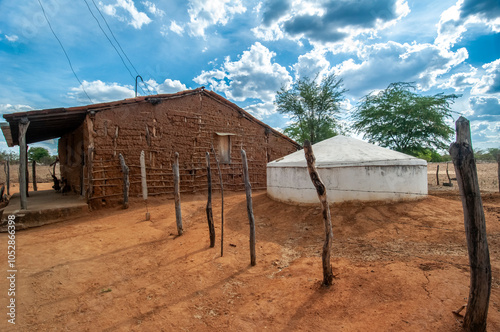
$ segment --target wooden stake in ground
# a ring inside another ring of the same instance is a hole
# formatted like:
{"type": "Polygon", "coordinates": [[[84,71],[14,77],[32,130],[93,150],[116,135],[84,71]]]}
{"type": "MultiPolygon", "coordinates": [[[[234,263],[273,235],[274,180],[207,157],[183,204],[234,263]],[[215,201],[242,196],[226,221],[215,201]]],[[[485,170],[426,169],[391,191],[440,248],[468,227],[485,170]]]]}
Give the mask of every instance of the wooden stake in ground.
{"type": "Polygon", "coordinates": [[[30,121],[25,117],[20,120],[19,125],[19,134],[18,138],[20,151],[20,163],[19,176],[20,200],[20,204],[21,210],[27,210],[27,196],[28,198],[27,189],[27,180],[26,176],[27,170],[27,151],[26,134],[30,121]]]}
{"type": "Polygon", "coordinates": [[[220,183],[221,195],[221,258],[223,255],[223,245],[224,225],[224,197],[223,182],[222,177],[219,160],[216,153],[214,148],[212,144],[212,151],[214,155],[216,161],[220,183]]]}
{"type": "Polygon", "coordinates": [[[467,308],[463,325],[466,331],[482,332],[486,330],[487,317],[491,287],[491,268],[486,233],[485,219],[479,187],[476,166],[472,147],[469,121],[461,116],[456,122],[456,142],[451,145],[449,151],[454,163],[457,180],[461,196],[464,215],[464,223],[468,249],[470,268],[470,287],[467,308]]]}
{"type": "Polygon", "coordinates": [[[179,156],[178,152],[175,152],[174,156],[175,156],[173,167],[174,179],[174,198],[175,204],[176,220],[178,235],[182,235],[183,231],[182,218],[181,212],[180,189],[179,163],[179,156]]]}
{"type": "Polygon", "coordinates": [[[150,215],[147,209],[147,200],[148,196],[147,183],[146,175],[145,156],[144,151],[141,151],[140,159],[141,175],[142,194],[146,205],[146,216],[145,220],[147,221],[150,220],[150,215]]]}
{"type": "Polygon", "coordinates": [[[210,239],[210,246],[212,249],[215,245],[215,232],[213,219],[212,204],[212,183],[211,176],[210,157],[210,153],[206,151],[207,178],[208,186],[208,196],[206,208],[207,219],[208,223],[210,239]]]}
{"type": "Polygon", "coordinates": [[[322,257],[323,273],[323,286],[331,286],[333,282],[333,276],[332,267],[330,262],[331,252],[331,248],[333,240],[333,235],[330,211],[328,202],[326,189],[317,172],[315,165],[315,158],[311,144],[308,140],[305,140],[304,145],[304,149],[307,165],[311,180],[316,189],[318,197],[322,206],[325,231],[325,241],[323,247],[322,257]]]}
{"type": "Polygon", "coordinates": [[[36,191],[37,191],[37,187],[36,170],[36,162],[34,159],[32,162],[32,169],[33,185],[33,190],[36,191]]]}
{"type": "Polygon", "coordinates": [[[123,175],[123,208],[126,209],[129,207],[129,189],[130,185],[129,178],[129,168],[126,164],[123,156],[120,152],[119,157],[121,168],[123,175]]]}
{"type": "Polygon", "coordinates": [[[244,179],[245,185],[247,205],[247,212],[249,220],[250,228],[250,247],[251,265],[254,266],[256,265],[255,240],[255,222],[253,212],[252,200],[251,191],[251,184],[249,178],[247,160],[246,152],[242,148],[241,150],[242,162],[244,179]]]}
{"type": "Polygon", "coordinates": [[[436,176],[437,186],[439,186],[439,163],[437,166],[436,176]]]}

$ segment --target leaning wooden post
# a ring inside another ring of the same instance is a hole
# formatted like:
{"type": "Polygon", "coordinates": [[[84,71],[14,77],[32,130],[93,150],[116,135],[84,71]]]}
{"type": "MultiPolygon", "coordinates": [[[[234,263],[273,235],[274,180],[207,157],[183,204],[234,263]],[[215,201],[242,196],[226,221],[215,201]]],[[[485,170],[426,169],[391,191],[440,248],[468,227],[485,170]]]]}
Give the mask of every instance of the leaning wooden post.
{"type": "Polygon", "coordinates": [[[221,258],[223,255],[223,248],[224,228],[224,196],[223,183],[219,160],[216,153],[214,148],[212,144],[212,151],[214,155],[216,161],[220,183],[221,193],[221,258]]]}
{"type": "Polygon", "coordinates": [[[254,266],[256,265],[255,240],[255,222],[253,212],[253,208],[251,192],[251,184],[249,178],[247,160],[246,152],[242,148],[241,150],[243,173],[246,193],[247,207],[247,212],[249,220],[250,228],[250,247],[251,265],[254,266]]]}
{"type": "Polygon", "coordinates": [[[322,257],[323,273],[323,286],[331,286],[333,282],[333,275],[331,263],[330,264],[331,248],[333,239],[333,235],[330,210],[328,202],[326,189],[317,172],[315,165],[315,156],[314,156],[311,144],[308,140],[305,140],[304,145],[304,149],[306,161],[311,180],[316,189],[318,197],[321,203],[323,211],[323,215],[325,231],[325,241],[323,247],[322,257]]]}
{"type": "Polygon", "coordinates": [[[141,175],[142,194],[146,205],[146,216],[145,220],[147,221],[150,220],[150,214],[148,210],[147,203],[148,193],[147,186],[146,171],[145,160],[145,156],[144,151],[141,151],[140,159],[141,175]]]}
{"type": "Polygon", "coordinates": [[[451,144],[449,151],[452,157],[463,206],[464,221],[468,250],[470,269],[470,287],[467,308],[463,325],[466,331],[486,331],[487,316],[491,289],[491,270],[489,253],[487,241],[485,219],[479,187],[476,166],[472,147],[469,121],[461,116],[456,122],[456,142],[451,144]]]}
{"type": "Polygon", "coordinates": [[[439,163],[437,166],[436,176],[437,186],[439,186],[439,163]]]}
{"type": "Polygon", "coordinates": [[[130,186],[129,177],[129,168],[126,164],[123,156],[120,152],[119,157],[121,168],[121,170],[123,174],[123,208],[126,209],[129,207],[129,190],[130,186]]]}
{"type": "Polygon", "coordinates": [[[32,169],[33,185],[33,190],[36,191],[37,191],[37,187],[36,170],[36,162],[34,159],[32,162],[32,169]]]}
{"type": "Polygon", "coordinates": [[[174,156],[175,156],[173,167],[174,179],[174,198],[175,204],[176,220],[178,235],[182,235],[183,233],[182,217],[181,212],[180,189],[179,163],[179,156],[178,152],[175,152],[174,156]]]}
{"type": "Polygon", "coordinates": [[[19,134],[18,138],[20,150],[20,161],[19,178],[20,198],[21,196],[20,204],[21,210],[27,210],[27,181],[26,177],[27,169],[27,151],[26,134],[28,127],[30,123],[27,117],[25,117],[20,120],[19,125],[19,134]]]}
{"type": "Polygon", "coordinates": [[[215,232],[213,219],[212,204],[212,183],[211,176],[210,157],[210,153],[206,151],[207,178],[208,186],[208,196],[206,208],[207,219],[208,223],[210,240],[210,246],[212,249],[215,245],[215,232]]]}

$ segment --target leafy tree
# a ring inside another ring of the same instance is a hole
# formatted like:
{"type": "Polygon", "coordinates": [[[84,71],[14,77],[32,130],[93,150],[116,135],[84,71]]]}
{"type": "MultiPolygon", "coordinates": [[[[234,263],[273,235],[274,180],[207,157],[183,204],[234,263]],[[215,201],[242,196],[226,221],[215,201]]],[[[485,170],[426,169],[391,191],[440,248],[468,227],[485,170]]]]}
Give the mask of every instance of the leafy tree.
{"type": "Polygon", "coordinates": [[[474,156],[476,160],[489,161],[495,161],[497,160],[497,156],[500,155],[500,148],[489,148],[485,150],[487,151],[480,149],[474,149],[474,156]]]}
{"type": "Polygon", "coordinates": [[[414,92],[415,86],[411,83],[400,82],[390,84],[385,90],[365,96],[357,107],[353,116],[355,121],[353,128],[371,142],[408,154],[415,155],[425,152],[425,149],[436,150],[447,148],[452,138],[454,131],[446,122],[451,116],[450,106],[459,95],[452,94],[446,95],[441,93],[433,96],[423,96],[414,92]]]}
{"type": "Polygon", "coordinates": [[[0,161],[5,161],[9,160],[12,162],[18,162],[19,160],[19,155],[12,151],[0,151],[0,161]]]}
{"type": "Polygon", "coordinates": [[[42,147],[30,147],[28,151],[28,159],[32,161],[41,162],[42,159],[47,157],[50,158],[50,154],[49,154],[48,150],[42,147]]]}
{"type": "Polygon", "coordinates": [[[287,90],[283,87],[277,93],[275,104],[277,105],[277,110],[282,114],[286,114],[290,116],[293,123],[283,131],[292,138],[301,143],[308,139],[313,144],[336,135],[339,133],[340,127],[336,117],[339,111],[339,103],[342,99],[343,94],[348,90],[342,89],[342,79],[338,78],[333,74],[327,76],[319,83],[317,83],[318,74],[313,80],[307,77],[302,78],[296,81],[291,88],[287,90]]]}

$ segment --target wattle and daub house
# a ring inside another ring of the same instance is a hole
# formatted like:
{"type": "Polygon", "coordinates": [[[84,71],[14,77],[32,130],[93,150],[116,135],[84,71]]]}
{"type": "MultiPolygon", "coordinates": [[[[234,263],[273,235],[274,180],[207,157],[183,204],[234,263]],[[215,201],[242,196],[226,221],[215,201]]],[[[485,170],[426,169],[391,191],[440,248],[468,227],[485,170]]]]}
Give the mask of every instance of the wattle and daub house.
{"type": "Polygon", "coordinates": [[[89,204],[96,206],[121,201],[123,191],[123,176],[118,155],[122,154],[130,172],[130,197],[139,196],[141,191],[140,154],[144,151],[146,163],[148,192],[150,196],[173,193],[173,177],[172,166],[175,152],[179,153],[181,192],[204,192],[207,188],[206,152],[211,152],[213,187],[218,189],[218,178],[212,151],[216,151],[220,164],[224,187],[230,190],[244,190],[240,149],[244,148],[248,157],[250,180],[254,188],[266,188],[266,163],[298,150],[300,146],[294,141],[260,121],[236,105],[217,94],[202,88],[170,94],[139,97],[117,101],[78,107],[50,109],[8,114],[3,115],[8,123],[1,127],[9,146],[20,145],[20,123],[30,121],[24,138],[28,144],[55,138],[60,138],[58,147],[61,176],[72,191],[85,196],[89,204]]]}

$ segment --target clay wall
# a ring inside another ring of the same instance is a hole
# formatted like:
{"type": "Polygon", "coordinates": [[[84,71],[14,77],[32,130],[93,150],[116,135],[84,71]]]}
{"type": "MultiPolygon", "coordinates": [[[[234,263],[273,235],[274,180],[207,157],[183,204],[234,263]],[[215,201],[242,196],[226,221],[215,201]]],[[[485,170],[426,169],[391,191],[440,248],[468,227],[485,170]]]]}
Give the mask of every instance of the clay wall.
{"type": "Polygon", "coordinates": [[[130,197],[141,196],[140,159],[141,150],[145,152],[147,171],[148,192],[150,196],[173,193],[173,179],[172,166],[175,151],[179,153],[181,192],[198,192],[207,190],[206,163],[205,153],[210,151],[213,187],[216,191],[220,186],[214,155],[211,151],[212,145],[222,159],[230,158],[220,164],[225,190],[244,190],[240,149],[246,149],[249,166],[250,180],[254,189],[266,188],[266,162],[286,155],[297,150],[297,146],[291,141],[263,126],[228,104],[202,92],[195,94],[163,100],[159,103],[141,102],[114,106],[89,116],[81,128],[85,128],[82,138],[86,136],[84,149],[88,160],[83,171],[87,195],[93,206],[103,205],[121,200],[123,191],[123,175],[121,171],[118,155],[122,154],[130,171],[130,197]],[[88,158],[88,149],[93,145],[93,157],[88,158]]]}
{"type": "Polygon", "coordinates": [[[58,152],[60,164],[60,169],[61,179],[65,180],[71,191],[81,194],[83,191],[83,172],[84,156],[83,152],[84,140],[84,134],[83,125],[74,131],[61,137],[58,142],[58,152]]]}

